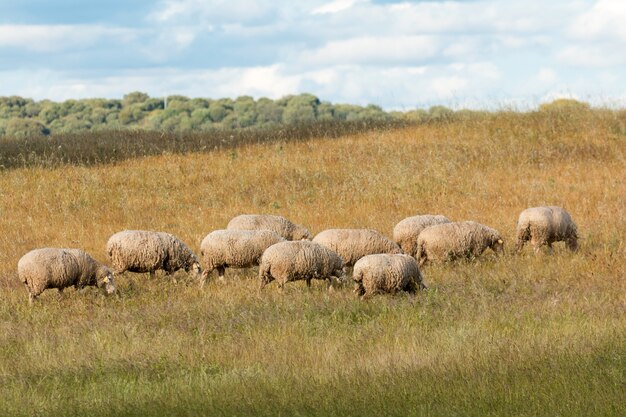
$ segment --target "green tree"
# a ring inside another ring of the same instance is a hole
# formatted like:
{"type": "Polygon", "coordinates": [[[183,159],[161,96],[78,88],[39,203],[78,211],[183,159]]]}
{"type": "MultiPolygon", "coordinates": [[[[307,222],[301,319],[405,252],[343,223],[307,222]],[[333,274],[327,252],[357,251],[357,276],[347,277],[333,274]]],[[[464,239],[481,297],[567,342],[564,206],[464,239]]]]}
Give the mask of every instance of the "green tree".
{"type": "Polygon", "coordinates": [[[297,96],[292,96],[288,98],[283,115],[283,122],[288,124],[315,121],[317,117],[317,108],[320,104],[319,99],[313,95],[305,93],[297,96]]]}
{"type": "Polygon", "coordinates": [[[430,107],[428,111],[429,115],[429,121],[447,121],[451,120],[454,114],[454,111],[444,106],[439,105],[430,107]]]}
{"type": "Polygon", "coordinates": [[[40,122],[38,120],[26,118],[13,118],[8,120],[4,127],[4,131],[6,136],[18,138],[25,138],[43,136],[50,133],[48,129],[40,122]]]}
{"type": "Polygon", "coordinates": [[[123,96],[122,103],[123,107],[129,106],[135,104],[142,103],[146,101],[150,98],[148,94],[141,92],[136,91],[127,94],[123,96]]]}
{"type": "Polygon", "coordinates": [[[281,123],[283,115],[284,108],[279,105],[274,101],[267,98],[262,98],[257,101],[257,124],[261,126],[272,126],[281,123]]]}
{"type": "Polygon", "coordinates": [[[233,109],[237,119],[236,126],[244,128],[254,125],[256,121],[257,117],[257,113],[256,104],[253,98],[249,96],[242,96],[237,98],[234,104],[233,109]]]}

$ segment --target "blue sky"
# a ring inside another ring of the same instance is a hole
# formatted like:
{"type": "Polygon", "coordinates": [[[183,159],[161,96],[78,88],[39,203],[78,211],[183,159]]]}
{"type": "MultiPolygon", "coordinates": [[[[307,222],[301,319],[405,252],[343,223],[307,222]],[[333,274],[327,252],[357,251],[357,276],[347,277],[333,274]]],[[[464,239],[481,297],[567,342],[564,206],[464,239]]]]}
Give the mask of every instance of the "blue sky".
{"type": "Polygon", "coordinates": [[[307,91],[329,101],[380,105],[387,109],[408,109],[440,104],[456,107],[487,108],[511,106],[522,109],[558,97],[572,97],[602,105],[624,106],[626,99],[626,0],[522,1],[398,1],[366,0],[257,1],[245,0],[90,0],[0,0],[0,94],[59,100],[89,97],[120,97],[129,91],[143,91],[153,96],[181,94],[193,97],[236,97],[242,95],[274,98],[307,91]]]}

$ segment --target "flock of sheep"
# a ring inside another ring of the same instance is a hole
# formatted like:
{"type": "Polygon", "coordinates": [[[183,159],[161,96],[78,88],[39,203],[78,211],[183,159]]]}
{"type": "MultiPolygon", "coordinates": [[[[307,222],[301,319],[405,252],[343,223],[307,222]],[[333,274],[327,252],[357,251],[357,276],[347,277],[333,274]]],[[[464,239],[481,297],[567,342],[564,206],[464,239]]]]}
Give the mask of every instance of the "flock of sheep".
{"type": "MultiPolygon", "coordinates": [[[[151,273],[161,269],[170,274],[181,269],[193,274],[203,285],[213,270],[217,270],[219,279],[223,281],[226,267],[246,268],[258,265],[261,288],[275,279],[281,289],[286,282],[304,279],[309,287],[313,278],[327,280],[329,287],[334,280],[342,279],[350,266],[356,294],[364,298],[381,293],[412,292],[425,287],[419,267],[428,261],[439,261],[478,257],[488,248],[503,254],[503,239],[496,230],[472,221],[452,222],[442,215],[420,215],[407,218],[398,223],[393,230],[393,241],[372,229],[329,229],[321,232],[311,240],[309,231],[281,216],[267,215],[240,215],[231,220],[226,229],[211,232],[200,242],[201,259],[187,246],[173,235],[163,232],[128,230],[116,233],[109,238],[106,248],[112,268],[102,264],[80,249],[41,248],[28,252],[18,261],[18,277],[27,288],[31,304],[46,288],[56,288],[98,286],[108,294],[115,292],[114,276],[126,272],[151,273]]],[[[550,206],[530,208],[522,212],[517,222],[517,251],[529,240],[537,252],[544,244],[552,251],[552,242],[564,241],[570,250],[577,250],[577,228],[570,215],[561,207],[550,206]]]]}

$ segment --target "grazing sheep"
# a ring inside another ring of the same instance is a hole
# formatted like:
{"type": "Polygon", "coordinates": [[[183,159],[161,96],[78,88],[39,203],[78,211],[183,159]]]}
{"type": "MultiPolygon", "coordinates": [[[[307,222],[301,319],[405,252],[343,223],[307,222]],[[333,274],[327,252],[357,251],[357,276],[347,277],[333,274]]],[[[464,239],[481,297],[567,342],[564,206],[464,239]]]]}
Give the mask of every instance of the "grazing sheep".
{"type": "Polygon", "coordinates": [[[564,241],[568,249],[572,251],[576,251],[578,247],[578,240],[577,227],[569,213],[561,207],[551,206],[545,206],[526,209],[520,214],[517,225],[517,242],[516,247],[518,251],[521,251],[525,243],[530,240],[537,254],[542,246],[547,245],[551,254],[552,252],[552,243],[562,241],[564,241]]]}
{"type": "Polygon", "coordinates": [[[392,254],[399,254],[403,252],[398,245],[375,230],[369,229],[327,229],[316,235],[313,241],[325,246],[340,255],[345,262],[347,266],[352,266],[361,258],[366,255],[383,253],[392,254]]]}
{"type": "Polygon", "coordinates": [[[411,293],[415,293],[418,288],[425,289],[423,282],[423,278],[419,270],[416,260],[411,256],[403,254],[376,254],[374,255],[368,255],[358,260],[354,266],[353,275],[353,279],[355,283],[355,292],[364,299],[368,298],[376,294],[387,293],[394,293],[400,291],[405,291],[411,293]]]}
{"type": "Polygon", "coordinates": [[[261,256],[266,249],[274,244],[286,240],[274,232],[269,230],[217,230],[208,234],[201,243],[201,249],[202,265],[204,269],[201,283],[204,284],[208,276],[214,269],[218,270],[220,280],[224,280],[225,267],[246,268],[259,264],[261,256]]]}
{"type": "Polygon", "coordinates": [[[307,286],[311,286],[311,279],[328,279],[329,290],[333,278],[339,279],[343,274],[344,262],[337,253],[317,243],[304,240],[302,241],[290,241],[282,242],[272,245],[263,254],[259,269],[260,285],[261,289],[274,279],[278,282],[278,286],[282,289],[285,283],[297,280],[306,280],[307,286]]]}
{"type": "Polygon", "coordinates": [[[430,226],[451,222],[449,219],[442,215],[419,215],[405,218],[396,225],[393,230],[393,240],[400,246],[404,253],[414,257],[416,256],[417,248],[417,239],[422,230],[430,226]]]}
{"type": "Polygon", "coordinates": [[[29,294],[29,301],[31,305],[37,297],[47,288],[56,288],[60,291],[67,287],[72,286],[79,289],[88,286],[97,286],[104,289],[107,294],[112,294],[115,290],[112,272],[108,267],[98,262],[83,250],[74,249],[42,248],[33,250],[25,254],[18,262],[17,268],[20,281],[24,284],[29,294]]]}
{"type": "Polygon", "coordinates": [[[115,275],[126,271],[135,272],[150,272],[152,276],[156,270],[164,270],[169,275],[182,268],[187,272],[193,272],[199,279],[201,272],[200,262],[194,253],[182,242],[176,237],[168,233],[136,230],[126,230],[114,234],[109,238],[106,249],[112,263],[115,275]]]}
{"type": "Polygon", "coordinates": [[[501,235],[496,230],[472,221],[465,221],[463,222],[455,222],[436,225],[425,228],[418,237],[416,258],[421,266],[428,260],[453,260],[459,258],[474,258],[480,256],[486,248],[491,248],[497,254],[498,252],[503,253],[503,241],[501,235]]]}
{"type": "Polygon", "coordinates": [[[245,214],[234,217],[228,224],[226,229],[231,230],[269,230],[273,231],[287,240],[294,240],[310,239],[311,236],[308,230],[302,226],[293,223],[285,217],[273,215],[260,214],[245,214]]]}

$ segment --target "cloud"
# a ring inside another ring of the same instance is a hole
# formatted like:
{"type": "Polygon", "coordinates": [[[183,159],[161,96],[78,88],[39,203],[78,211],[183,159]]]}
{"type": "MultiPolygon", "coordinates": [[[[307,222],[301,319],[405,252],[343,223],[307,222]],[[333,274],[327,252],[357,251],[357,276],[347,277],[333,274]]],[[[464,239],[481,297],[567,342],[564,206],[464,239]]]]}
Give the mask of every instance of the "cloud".
{"type": "Polygon", "coordinates": [[[541,68],[537,74],[537,80],[542,83],[550,84],[554,83],[557,79],[557,76],[554,70],[550,68],[541,68]]]}
{"type": "Polygon", "coordinates": [[[318,7],[314,8],[311,13],[314,14],[320,14],[337,13],[344,10],[348,9],[354,5],[359,0],[335,0],[331,2],[318,7]]]}
{"type": "Polygon", "coordinates": [[[364,64],[370,64],[409,63],[417,61],[423,61],[435,55],[438,49],[439,43],[435,37],[429,36],[398,36],[396,37],[362,37],[336,41],[332,41],[317,49],[303,52],[300,59],[305,63],[313,65],[364,64]]]}
{"type": "Polygon", "coordinates": [[[570,34],[577,38],[585,40],[600,39],[618,40],[622,42],[626,42],[626,26],[624,23],[626,20],[626,3],[622,0],[599,0],[589,10],[582,13],[571,23],[569,30],[570,34]]]}
{"type": "Polygon", "coordinates": [[[136,30],[123,28],[108,27],[101,25],[0,25],[0,48],[16,48],[45,53],[81,48],[91,45],[103,39],[128,42],[136,38],[138,34],[136,30]]]}
{"type": "Polygon", "coordinates": [[[625,45],[609,45],[589,43],[583,43],[569,46],[557,53],[556,58],[561,63],[569,66],[587,68],[605,68],[626,63],[626,57],[622,52],[625,45]]]}

